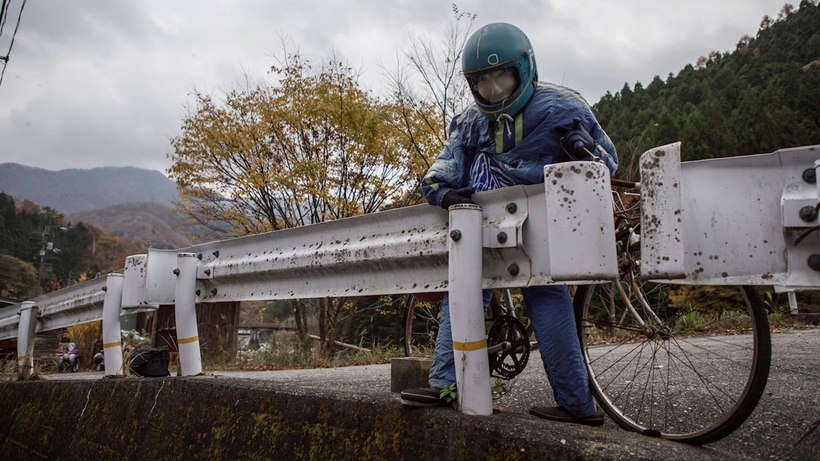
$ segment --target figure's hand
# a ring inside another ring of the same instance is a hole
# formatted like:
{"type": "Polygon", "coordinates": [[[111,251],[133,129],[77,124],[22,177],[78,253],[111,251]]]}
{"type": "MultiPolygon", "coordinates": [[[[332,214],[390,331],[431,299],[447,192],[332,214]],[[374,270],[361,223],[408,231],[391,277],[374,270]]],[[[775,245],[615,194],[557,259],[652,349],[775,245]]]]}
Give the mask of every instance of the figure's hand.
{"type": "Polygon", "coordinates": [[[452,205],[459,204],[471,204],[475,203],[470,198],[474,191],[473,187],[467,187],[448,191],[444,196],[442,200],[441,207],[446,210],[452,205]]]}
{"type": "Polygon", "coordinates": [[[594,158],[594,154],[595,144],[593,139],[589,133],[582,127],[580,119],[574,119],[572,128],[561,140],[561,145],[569,156],[574,160],[590,160],[594,158]]]}

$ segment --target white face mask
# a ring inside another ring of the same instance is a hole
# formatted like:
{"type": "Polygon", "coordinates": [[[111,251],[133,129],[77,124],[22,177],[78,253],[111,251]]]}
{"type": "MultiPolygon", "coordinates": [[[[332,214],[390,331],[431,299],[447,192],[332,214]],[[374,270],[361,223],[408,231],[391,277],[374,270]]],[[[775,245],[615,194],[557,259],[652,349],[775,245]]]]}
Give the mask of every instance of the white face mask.
{"type": "Polygon", "coordinates": [[[482,98],[489,102],[494,104],[502,101],[509,97],[517,87],[514,69],[507,69],[492,72],[481,76],[476,84],[476,90],[482,98]]]}

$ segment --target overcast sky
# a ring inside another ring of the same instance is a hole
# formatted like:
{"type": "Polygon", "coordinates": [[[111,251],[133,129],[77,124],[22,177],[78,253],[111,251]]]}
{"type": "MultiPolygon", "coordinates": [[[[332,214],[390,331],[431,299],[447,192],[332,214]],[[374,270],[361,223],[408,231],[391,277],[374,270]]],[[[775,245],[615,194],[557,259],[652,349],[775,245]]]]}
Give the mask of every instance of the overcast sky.
{"type": "MultiPolygon", "coordinates": [[[[287,36],[307,56],[316,61],[336,50],[363,73],[361,83],[377,92],[385,88],[384,66],[390,67],[407,47],[410,33],[442,34],[453,17],[449,0],[301,0],[165,1],[133,0],[28,0],[0,89],[0,162],[14,162],[53,170],[107,166],[132,166],[163,171],[171,165],[169,140],[177,135],[193,89],[217,95],[241,86],[246,75],[255,80],[274,81],[268,70],[281,53],[281,37],[287,36]]],[[[731,51],[743,34],[755,35],[763,15],[776,17],[786,0],[698,0],[676,1],[650,0],[595,1],[571,0],[487,0],[457,3],[461,10],[478,14],[474,27],[500,20],[518,25],[533,41],[541,79],[576,88],[593,104],[607,91],[617,92],[625,82],[647,84],[656,74],[665,77],[712,50],[731,51]]],[[[0,55],[6,55],[22,0],[10,0],[9,14],[0,39],[0,55]]]]}

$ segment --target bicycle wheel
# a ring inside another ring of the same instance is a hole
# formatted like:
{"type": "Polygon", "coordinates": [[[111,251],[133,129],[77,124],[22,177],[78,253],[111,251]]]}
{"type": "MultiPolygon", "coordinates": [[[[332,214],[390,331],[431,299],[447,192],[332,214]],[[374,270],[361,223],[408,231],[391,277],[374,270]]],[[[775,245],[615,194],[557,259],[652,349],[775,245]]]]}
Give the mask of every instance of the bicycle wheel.
{"type": "Polygon", "coordinates": [[[596,399],[610,417],[624,429],[698,445],[714,442],[728,435],[745,421],[758,403],[767,382],[771,353],[768,320],[759,295],[752,287],[712,287],[657,284],[644,282],[627,271],[624,279],[612,283],[579,287],[574,300],[579,336],[590,376],[591,389],[596,399]]]}
{"type": "Polygon", "coordinates": [[[402,326],[403,330],[402,340],[406,357],[432,357],[434,352],[436,336],[439,328],[440,302],[420,302],[414,295],[409,295],[405,303],[402,326]]]}
{"type": "MultiPolygon", "coordinates": [[[[440,322],[441,305],[442,293],[409,295],[405,301],[402,324],[402,342],[406,356],[430,357],[434,355],[435,342],[440,322]]],[[[534,339],[532,328],[522,311],[517,314],[508,307],[515,305],[508,289],[500,293],[503,298],[494,296],[487,311],[488,319],[487,326],[489,327],[495,317],[502,315],[512,315],[524,321],[528,337],[532,339],[529,346],[534,349],[538,347],[538,343],[534,339]]],[[[523,311],[523,306],[519,303],[515,308],[523,311]]]]}

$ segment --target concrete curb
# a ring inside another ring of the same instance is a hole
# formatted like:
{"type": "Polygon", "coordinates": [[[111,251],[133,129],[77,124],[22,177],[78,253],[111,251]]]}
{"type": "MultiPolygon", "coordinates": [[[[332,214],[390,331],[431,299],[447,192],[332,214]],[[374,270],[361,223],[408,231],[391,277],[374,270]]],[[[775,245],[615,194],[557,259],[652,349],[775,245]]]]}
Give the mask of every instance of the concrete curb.
{"type": "Polygon", "coordinates": [[[347,387],[307,388],[281,381],[275,382],[208,376],[189,378],[134,378],[0,383],[0,451],[7,460],[58,459],[344,459],[369,460],[479,459],[496,460],[563,459],[665,459],[669,460],[727,459],[706,448],[699,448],[625,432],[599,431],[593,428],[555,423],[519,414],[499,412],[490,417],[468,417],[450,409],[412,409],[401,406],[398,395],[384,391],[368,392],[366,388],[351,392],[347,387]],[[72,428],[75,439],[71,444],[65,443],[65,428],[72,428]]]}

